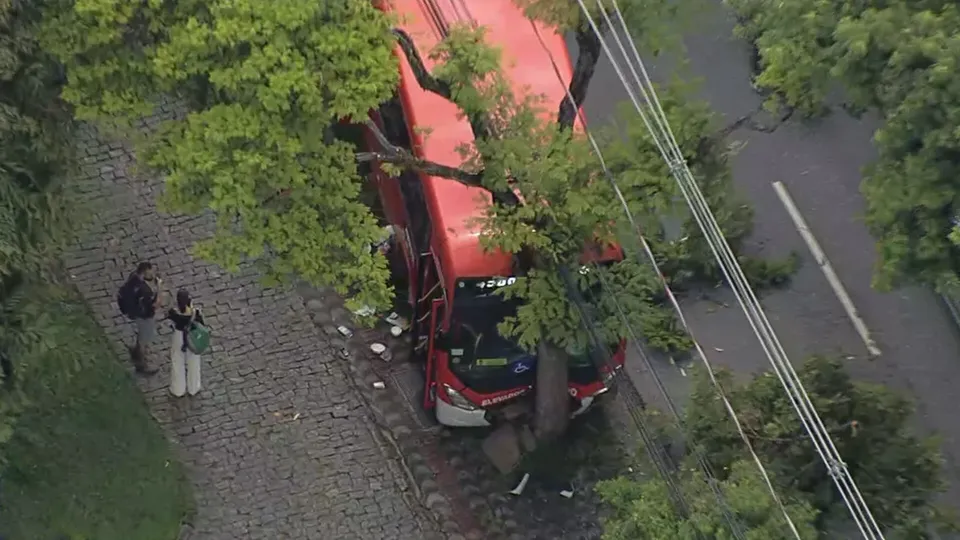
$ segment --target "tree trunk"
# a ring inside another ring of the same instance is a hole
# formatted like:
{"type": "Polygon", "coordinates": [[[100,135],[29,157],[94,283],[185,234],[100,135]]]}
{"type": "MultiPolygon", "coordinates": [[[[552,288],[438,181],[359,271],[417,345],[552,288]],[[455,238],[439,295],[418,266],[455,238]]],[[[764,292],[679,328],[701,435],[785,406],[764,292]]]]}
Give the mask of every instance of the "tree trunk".
{"type": "Polygon", "coordinates": [[[588,89],[601,53],[601,46],[599,37],[588,27],[577,30],[576,41],[578,45],[578,56],[574,72],[570,82],[569,91],[570,96],[564,98],[560,105],[558,116],[558,123],[562,129],[571,128],[576,120],[578,110],[586,98],[588,89]],[[573,101],[569,100],[572,95],[573,101]]]}
{"type": "MultiPolygon", "coordinates": [[[[534,424],[535,434],[539,442],[548,444],[555,441],[566,431],[570,418],[570,399],[568,393],[569,364],[566,352],[547,340],[538,345],[538,362],[535,393],[535,405],[534,424]]],[[[561,129],[571,129],[577,117],[579,109],[586,97],[601,51],[601,45],[598,36],[588,27],[584,26],[577,31],[578,57],[569,88],[569,95],[562,100],[558,113],[558,123],[561,129]]]]}
{"type": "MultiPolygon", "coordinates": [[[[548,443],[553,442],[565,432],[569,423],[570,407],[568,392],[568,358],[566,352],[552,343],[544,341],[537,346],[538,360],[535,393],[534,431],[539,442],[548,443]]],[[[600,54],[601,47],[599,38],[587,27],[578,31],[576,38],[579,48],[579,55],[575,72],[570,85],[570,90],[573,100],[565,99],[561,102],[558,119],[562,127],[572,127],[577,116],[577,112],[585,97],[600,54]]],[[[412,39],[400,29],[394,29],[393,32],[421,87],[453,102],[452,89],[448,82],[435,77],[427,69],[412,39]]],[[[518,269],[522,274],[534,268],[547,269],[551,267],[540,255],[525,248],[518,255],[518,269]]],[[[468,118],[475,138],[481,140],[495,136],[485,115],[473,115],[468,118]]],[[[439,176],[448,177],[469,185],[475,182],[482,185],[483,170],[477,173],[467,173],[450,168],[439,176]]],[[[516,193],[511,190],[500,192],[490,191],[496,203],[508,207],[518,206],[522,203],[516,193]]],[[[393,162],[398,164],[423,170],[424,162],[393,162]]],[[[384,155],[374,157],[390,162],[384,155]]],[[[537,224],[541,227],[546,228],[547,224],[537,224]]]]}
{"type": "Polygon", "coordinates": [[[551,443],[560,437],[566,430],[569,423],[570,413],[568,390],[568,360],[566,352],[548,341],[542,341],[538,346],[537,351],[538,355],[535,396],[534,432],[539,443],[551,443]]]}

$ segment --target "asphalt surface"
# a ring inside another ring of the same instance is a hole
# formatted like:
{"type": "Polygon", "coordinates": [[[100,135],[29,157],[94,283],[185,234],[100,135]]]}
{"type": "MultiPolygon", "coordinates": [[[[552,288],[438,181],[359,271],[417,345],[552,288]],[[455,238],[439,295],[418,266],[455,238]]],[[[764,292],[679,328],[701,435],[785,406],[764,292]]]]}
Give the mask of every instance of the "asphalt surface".
{"type": "MultiPolygon", "coordinates": [[[[733,161],[736,187],[756,211],[753,252],[782,255],[796,249],[804,261],[789,290],[766,293],[761,302],[794,365],[813,354],[843,354],[854,377],[887,385],[916,398],[918,427],[925,432],[935,432],[942,436],[946,478],[952,485],[944,500],[953,508],[960,508],[960,415],[956,414],[952,392],[960,382],[960,334],[938,297],[928,289],[908,288],[885,294],[871,288],[871,271],[876,259],[874,242],[862,220],[865,204],[859,190],[861,167],[876,155],[870,140],[876,120],[857,120],[838,112],[816,123],[788,122],[771,134],[740,129],[730,137],[747,144],[733,161]],[[867,349],[771,186],[776,180],[784,183],[845,287],[883,355],[869,361],[867,349]]],[[[675,62],[644,57],[655,80],[680,74],[702,78],[701,94],[721,117],[720,127],[756,110],[763,100],[749,86],[748,48],[731,36],[732,18],[718,10],[703,16],[685,41],[690,65],[680,69],[675,62]]],[[[742,312],[729,292],[718,292],[712,301],[687,302],[684,308],[695,334],[712,361],[746,374],[767,368],[768,363],[742,312]]],[[[618,117],[617,105],[628,97],[606,57],[597,70],[585,107],[591,125],[597,126],[618,117]]],[[[635,354],[628,359],[628,370],[643,394],[658,402],[643,364],[635,354]]],[[[682,374],[661,359],[654,361],[672,394],[682,396],[686,385],[682,374]]]]}

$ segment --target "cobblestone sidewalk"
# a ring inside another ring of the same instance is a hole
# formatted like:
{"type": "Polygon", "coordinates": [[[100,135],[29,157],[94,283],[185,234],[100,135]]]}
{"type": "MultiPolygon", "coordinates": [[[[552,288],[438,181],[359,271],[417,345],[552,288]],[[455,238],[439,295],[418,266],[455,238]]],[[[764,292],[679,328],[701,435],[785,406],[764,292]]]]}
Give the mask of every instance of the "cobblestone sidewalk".
{"type": "MultiPolygon", "coordinates": [[[[442,522],[444,530],[458,532],[470,540],[598,540],[601,536],[602,505],[594,488],[599,480],[613,477],[623,470],[639,447],[640,441],[624,394],[631,393],[634,404],[639,397],[628,379],[621,377],[618,391],[606,395],[601,407],[576,420],[564,441],[552,452],[543,453],[524,463],[513,474],[503,475],[496,471],[483,453],[482,442],[488,431],[481,429],[451,429],[438,426],[431,412],[424,412],[421,406],[423,381],[420,364],[410,358],[411,347],[408,334],[396,339],[391,336],[387,325],[381,324],[373,329],[353,328],[354,334],[350,341],[339,340],[350,353],[349,368],[379,425],[385,427],[402,455],[419,498],[442,522]],[[386,361],[372,353],[369,346],[373,341],[385,344],[392,350],[392,359],[386,361]],[[521,496],[508,494],[525,471],[531,473],[531,480],[521,496]],[[573,489],[575,495],[568,499],[559,493],[565,489],[573,489]]],[[[352,326],[347,311],[338,305],[334,293],[304,286],[299,289],[314,323],[326,333],[337,335],[336,325],[352,326]]]]}
{"type": "Polygon", "coordinates": [[[213,331],[215,346],[203,359],[203,390],[197,397],[174,399],[168,393],[167,340],[170,330],[164,323],[152,361],[162,369],[158,375],[140,382],[152,412],[179,446],[194,485],[198,512],[185,536],[195,540],[308,540],[389,539],[418,540],[440,538],[436,524],[412,497],[398,463],[370,421],[370,415],[354,391],[329,338],[313,327],[296,293],[261,288],[253,274],[234,276],[192,259],[187,250],[209,227],[206,219],[160,216],[154,203],[163,183],[157,178],[140,178],[131,171],[132,154],[119,144],[106,144],[90,129],[79,143],[86,155],[80,201],[92,205],[93,217],[66,259],[72,277],[122,356],[122,343],[131,341],[132,327],[115,308],[115,292],[140,259],[157,263],[169,292],[186,287],[201,305],[213,331]]]}

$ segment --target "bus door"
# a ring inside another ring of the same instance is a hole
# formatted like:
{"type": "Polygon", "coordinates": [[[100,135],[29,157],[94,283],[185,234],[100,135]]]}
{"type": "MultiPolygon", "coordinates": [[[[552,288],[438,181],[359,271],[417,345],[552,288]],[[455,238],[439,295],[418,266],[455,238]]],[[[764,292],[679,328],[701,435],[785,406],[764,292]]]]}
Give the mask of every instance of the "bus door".
{"type": "Polygon", "coordinates": [[[444,300],[441,298],[436,298],[431,301],[430,317],[430,333],[427,341],[426,348],[425,380],[423,405],[425,409],[430,409],[436,406],[436,370],[437,340],[440,334],[444,311],[444,300]]]}
{"type": "Polygon", "coordinates": [[[442,282],[432,252],[427,252],[420,256],[418,268],[419,272],[417,288],[418,293],[414,311],[413,334],[413,357],[420,359],[424,362],[425,389],[424,403],[427,408],[432,407],[433,401],[432,394],[435,381],[434,373],[435,369],[435,338],[444,320],[444,298],[442,282]]]}

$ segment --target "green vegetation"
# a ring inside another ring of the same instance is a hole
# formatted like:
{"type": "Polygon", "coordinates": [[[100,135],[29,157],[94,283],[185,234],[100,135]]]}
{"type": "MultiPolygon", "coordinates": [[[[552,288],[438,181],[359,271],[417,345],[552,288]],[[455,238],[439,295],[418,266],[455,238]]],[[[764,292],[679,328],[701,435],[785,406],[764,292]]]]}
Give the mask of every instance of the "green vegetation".
{"type": "Polygon", "coordinates": [[[116,354],[71,288],[61,284],[58,259],[80,209],[71,204],[68,181],[73,170],[71,116],[59,99],[63,71],[41,48],[36,37],[43,2],[0,2],[0,210],[0,457],[2,533],[16,539],[46,540],[65,535],[69,539],[170,540],[175,539],[190,496],[164,437],[147,413],[141,395],[119,362],[116,354]]]}
{"type": "MultiPolygon", "coordinates": [[[[647,479],[633,475],[602,482],[597,487],[602,498],[614,508],[613,514],[605,523],[603,540],[696,540],[701,538],[722,539],[733,538],[725,513],[736,516],[750,540],[788,540],[795,539],[753,461],[740,460],[734,463],[718,485],[729,505],[725,508],[720,505],[704,474],[697,470],[695,463],[686,463],[678,474],[678,487],[690,509],[690,519],[680,519],[672,502],[670,491],[665,481],[659,478],[647,479]]],[[[807,502],[793,495],[784,503],[803,540],[814,540],[819,537],[814,525],[818,512],[807,502]]]]}
{"type": "MultiPolygon", "coordinates": [[[[847,464],[875,518],[891,539],[927,539],[932,529],[955,530],[955,523],[935,502],[943,487],[938,441],[915,436],[907,424],[914,410],[910,402],[885,387],[852,381],[839,361],[813,356],[797,371],[828,432],[847,464]]],[[[817,538],[810,526],[831,538],[829,528],[847,517],[843,502],[782,388],[779,379],[767,372],[742,385],[735,384],[729,371],[717,374],[757,454],[765,465],[798,528],[809,531],[803,538],[817,538]]],[[[733,511],[758,538],[783,538],[784,523],[729,416],[705,372],[696,373],[691,401],[686,407],[684,423],[690,441],[696,444],[716,475],[733,511]]],[[[606,526],[610,539],[631,538],[625,533],[635,531],[634,539],[682,537],[693,529],[716,534],[726,526],[716,508],[716,500],[699,475],[691,455],[676,475],[688,497],[693,517],[685,521],[672,511],[665,487],[658,481],[648,485],[627,477],[602,485],[601,494],[617,510],[606,526]],[[640,509],[666,516],[655,525],[641,523],[640,509]]]]}
{"type": "Polygon", "coordinates": [[[877,110],[884,122],[874,137],[880,158],[866,170],[862,190],[868,202],[866,220],[877,240],[880,257],[875,278],[876,285],[885,289],[905,282],[936,283],[955,281],[960,272],[960,249],[956,244],[957,194],[960,190],[957,155],[960,141],[956,135],[957,113],[960,109],[960,86],[956,67],[960,61],[960,9],[950,0],[908,0],[853,2],[838,0],[798,0],[785,3],[773,0],[726,0],[741,16],[740,34],[757,44],[763,69],[756,83],[777,93],[775,98],[810,116],[823,113],[828,91],[838,85],[845,90],[850,110],[877,110]]]}
{"type": "MultiPolygon", "coordinates": [[[[81,117],[123,129],[155,106],[158,95],[178,96],[188,108],[185,118],[167,122],[142,142],[144,162],[167,176],[166,207],[184,213],[214,212],[219,224],[214,236],[196,246],[199,256],[233,269],[243,260],[256,260],[275,281],[297,277],[348,295],[350,306],[386,307],[392,299],[384,257],[368,249],[380,233],[373,214],[360,197],[363,179],[357,164],[376,160],[393,174],[408,167],[488,189],[495,198],[483,222],[485,245],[517,253],[519,281],[503,292],[526,302],[516,318],[505,322],[503,330],[546,359],[538,370],[540,435],[559,433],[566,422],[566,351],[583,350],[590,338],[570,297],[570,288],[586,293],[601,283],[610,289],[588,306],[604,341],[615,341],[627,331],[610,299],[621,298],[633,320],[658,347],[681,350],[690,344],[660,300],[659,285],[647,266],[627,261],[576,279],[563,277],[579,265],[580,254],[615,238],[622,215],[585,140],[570,135],[573,116],[562,105],[514,95],[501,72],[501,52],[485,43],[484,30],[456,23],[436,50],[421,50],[410,37],[391,29],[393,21],[368,2],[195,2],[130,4],[116,0],[57,0],[45,27],[45,42],[69,70],[70,81],[64,93],[81,117]],[[380,135],[381,148],[358,148],[346,124],[373,129],[365,115],[392,96],[399,80],[392,39],[396,37],[423,87],[457,104],[470,123],[477,141],[464,150],[463,164],[440,164],[423,161],[380,135]],[[431,74],[422,64],[427,54],[438,62],[431,74]]],[[[657,215],[673,201],[675,189],[647,135],[634,127],[630,141],[611,144],[611,151],[621,148],[615,171],[667,263],[674,263],[678,277],[709,275],[709,254],[695,232],[685,245],[671,245],[656,237],[661,227],[657,215]]],[[[676,125],[690,125],[679,134],[699,173],[718,176],[704,181],[717,204],[730,198],[724,146],[710,137],[710,117],[704,108],[677,97],[667,108],[676,125]]],[[[533,0],[520,2],[531,15],[576,32],[584,51],[571,90],[578,103],[585,97],[600,49],[572,0],[533,0]]],[[[623,1],[626,16],[647,30],[646,41],[667,35],[675,13],[670,2],[623,1]]],[[[718,214],[733,231],[749,230],[749,212],[734,204],[718,214]]]]}
{"type": "Polygon", "coordinates": [[[69,317],[74,326],[67,341],[57,345],[69,351],[64,359],[82,367],[73,376],[56,380],[46,377],[24,385],[23,393],[28,403],[20,417],[19,428],[7,446],[8,465],[3,474],[1,522],[10,539],[53,540],[59,533],[72,540],[176,540],[181,523],[191,508],[190,492],[181,467],[159,427],[149,415],[142,396],[110,342],[77,297],[66,295],[45,307],[56,317],[69,317]]]}
{"type": "Polygon", "coordinates": [[[36,373],[59,373],[63,367],[58,354],[50,354],[49,338],[63,330],[49,323],[50,317],[42,312],[43,299],[26,292],[34,282],[48,278],[51,264],[69,229],[69,210],[64,203],[62,178],[69,165],[69,116],[58,104],[58,89],[56,64],[40,50],[34,37],[38,14],[30,2],[5,2],[0,5],[0,102],[0,369],[0,467],[3,463],[2,444],[11,436],[23,401],[18,389],[18,381],[31,379],[36,373]]]}

